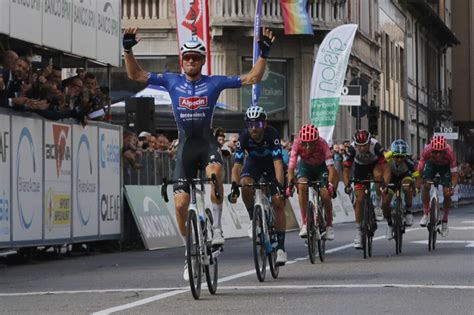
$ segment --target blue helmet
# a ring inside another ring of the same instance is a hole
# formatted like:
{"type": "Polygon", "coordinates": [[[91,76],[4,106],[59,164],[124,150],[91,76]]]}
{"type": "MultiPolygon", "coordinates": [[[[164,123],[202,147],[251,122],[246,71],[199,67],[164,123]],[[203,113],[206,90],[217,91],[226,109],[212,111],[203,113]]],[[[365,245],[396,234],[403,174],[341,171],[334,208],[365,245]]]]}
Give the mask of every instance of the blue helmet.
{"type": "Polygon", "coordinates": [[[396,139],[398,140],[393,141],[391,145],[391,151],[396,155],[409,155],[409,147],[406,141],[405,141],[401,139],[396,139]]]}

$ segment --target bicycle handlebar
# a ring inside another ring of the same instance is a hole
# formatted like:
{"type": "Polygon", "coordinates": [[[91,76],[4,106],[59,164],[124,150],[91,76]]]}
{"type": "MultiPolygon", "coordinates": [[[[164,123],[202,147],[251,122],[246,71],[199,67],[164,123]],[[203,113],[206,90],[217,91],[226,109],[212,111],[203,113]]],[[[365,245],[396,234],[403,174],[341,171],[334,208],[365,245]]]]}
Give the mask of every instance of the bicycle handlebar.
{"type": "Polygon", "coordinates": [[[193,184],[200,183],[212,182],[215,188],[214,191],[215,198],[219,200],[220,198],[220,194],[217,188],[217,175],[213,173],[210,178],[189,178],[185,179],[181,178],[176,180],[169,180],[165,177],[164,179],[163,177],[163,183],[161,189],[161,193],[162,197],[167,204],[169,200],[167,193],[167,186],[170,184],[180,183],[184,183],[188,184],[192,186],[193,184]]]}

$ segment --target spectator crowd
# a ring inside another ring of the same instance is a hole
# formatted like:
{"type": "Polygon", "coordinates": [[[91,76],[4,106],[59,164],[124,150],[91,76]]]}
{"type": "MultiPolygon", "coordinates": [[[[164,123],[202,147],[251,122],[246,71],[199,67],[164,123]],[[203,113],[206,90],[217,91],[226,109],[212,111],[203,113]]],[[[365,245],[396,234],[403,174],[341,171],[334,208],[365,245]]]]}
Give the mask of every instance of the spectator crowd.
{"type": "Polygon", "coordinates": [[[51,58],[48,64],[33,61],[33,55],[19,56],[14,50],[7,50],[0,54],[0,107],[13,109],[19,111],[34,112],[48,119],[55,120],[67,118],[75,118],[85,124],[88,119],[101,120],[105,113],[104,108],[108,101],[108,88],[99,88],[95,75],[82,69],[78,69],[75,76],[66,79],[62,79],[62,69],[54,65],[51,58]]]}

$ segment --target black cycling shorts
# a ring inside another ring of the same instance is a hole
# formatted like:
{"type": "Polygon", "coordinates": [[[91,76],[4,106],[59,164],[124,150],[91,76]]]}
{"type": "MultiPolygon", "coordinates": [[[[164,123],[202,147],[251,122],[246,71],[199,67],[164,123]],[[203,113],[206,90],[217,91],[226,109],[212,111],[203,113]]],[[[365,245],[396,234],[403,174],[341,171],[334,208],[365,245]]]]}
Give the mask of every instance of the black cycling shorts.
{"type": "MultiPolygon", "coordinates": [[[[180,139],[176,155],[176,163],[173,175],[173,180],[188,178],[196,178],[199,170],[204,170],[210,164],[215,163],[222,164],[222,158],[217,141],[214,137],[202,138],[197,138],[191,137],[183,141],[180,139]]],[[[178,183],[173,186],[174,193],[184,192],[188,193],[190,192],[189,185],[182,183],[178,183]]]]}
{"type": "MultiPolygon", "coordinates": [[[[272,181],[276,183],[277,182],[276,178],[274,165],[273,160],[258,160],[250,157],[246,157],[241,173],[240,177],[250,177],[255,181],[253,182],[258,182],[262,176],[268,181],[272,181]]],[[[278,193],[277,189],[273,184],[270,188],[270,192],[272,196],[278,193]]]]}

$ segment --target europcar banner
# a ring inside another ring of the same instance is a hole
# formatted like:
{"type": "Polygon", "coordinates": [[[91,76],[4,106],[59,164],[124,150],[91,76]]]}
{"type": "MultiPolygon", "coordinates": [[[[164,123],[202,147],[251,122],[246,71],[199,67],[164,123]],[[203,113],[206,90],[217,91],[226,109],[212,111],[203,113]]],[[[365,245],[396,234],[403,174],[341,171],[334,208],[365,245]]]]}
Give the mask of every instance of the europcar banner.
{"type": "Polygon", "coordinates": [[[310,122],[318,127],[321,136],[330,144],[332,144],[332,137],[336,120],[340,97],[349,58],[353,42],[358,26],[357,24],[348,24],[337,27],[327,34],[318,50],[313,70],[311,86],[310,103],[310,122]]]}
{"type": "MultiPolygon", "coordinates": [[[[211,74],[210,46],[209,25],[209,12],[207,0],[175,0],[176,26],[178,37],[178,49],[185,43],[193,39],[198,40],[204,44],[206,48],[206,63],[202,70],[202,74],[209,75],[211,74]]],[[[181,64],[181,55],[180,57],[180,66],[181,64]]]]}

